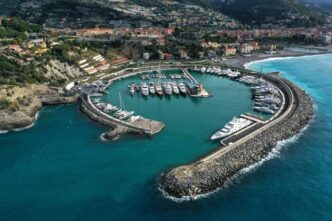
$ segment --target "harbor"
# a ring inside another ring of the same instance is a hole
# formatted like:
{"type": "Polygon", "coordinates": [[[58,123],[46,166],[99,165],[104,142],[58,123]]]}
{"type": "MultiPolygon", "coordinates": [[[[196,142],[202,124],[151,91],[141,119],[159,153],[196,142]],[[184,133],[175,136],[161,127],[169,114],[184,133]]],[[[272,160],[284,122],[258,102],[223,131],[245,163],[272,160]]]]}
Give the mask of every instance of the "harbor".
{"type": "Polygon", "coordinates": [[[160,132],[165,125],[157,121],[147,120],[139,114],[135,114],[135,110],[131,110],[127,109],[122,98],[122,92],[118,92],[118,98],[112,97],[111,101],[106,101],[104,97],[109,93],[108,88],[112,88],[115,81],[131,76],[137,75],[141,81],[139,82],[132,81],[128,85],[127,91],[124,95],[144,97],[170,97],[170,95],[188,97],[198,97],[203,98],[212,96],[205,90],[203,85],[193,76],[213,75],[219,78],[224,78],[241,83],[250,88],[251,97],[252,101],[250,117],[243,117],[245,113],[240,113],[238,118],[234,115],[232,120],[222,126],[221,124],[219,130],[214,132],[211,136],[211,141],[218,140],[224,146],[235,141],[239,135],[244,134],[267,123],[278,116],[284,104],[284,95],[275,85],[265,78],[253,73],[245,73],[227,68],[204,66],[196,67],[188,67],[164,69],[151,69],[148,71],[139,71],[107,80],[99,80],[89,84],[77,85],[71,89],[71,93],[78,93],[83,94],[89,105],[93,108],[96,113],[100,112],[102,116],[107,115],[113,122],[110,127],[114,129],[114,122],[120,126],[131,128],[127,132],[129,131],[140,134],[154,135],[160,132]],[[119,100],[118,105],[113,104],[115,100],[119,100]],[[259,124],[254,119],[261,119],[259,124]]]}
{"type": "Polygon", "coordinates": [[[180,166],[167,171],[161,175],[161,184],[164,191],[171,196],[178,198],[187,197],[194,200],[198,195],[205,194],[216,190],[226,184],[225,183],[231,179],[242,169],[260,161],[265,158],[276,145],[278,141],[289,138],[296,134],[308,124],[313,115],[313,103],[309,96],[302,90],[288,81],[277,77],[267,75],[253,74],[257,77],[261,77],[266,81],[272,83],[278,91],[282,103],[279,110],[269,120],[263,121],[250,114],[249,116],[241,116],[241,118],[256,122],[242,131],[240,130],[228,137],[222,140],[222,146],[198,160],[186,165],[180,166]]]}

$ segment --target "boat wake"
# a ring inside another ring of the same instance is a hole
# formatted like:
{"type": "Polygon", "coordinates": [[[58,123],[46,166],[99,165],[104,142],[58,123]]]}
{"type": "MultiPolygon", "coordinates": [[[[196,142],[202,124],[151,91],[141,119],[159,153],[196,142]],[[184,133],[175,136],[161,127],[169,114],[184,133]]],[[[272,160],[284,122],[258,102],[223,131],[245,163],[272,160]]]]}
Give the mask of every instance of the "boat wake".
{"type": "Polygon", "coordinates": [[[277,158],[281,156],[280,153],[282,149],[294,143],[298,142],[299,139],[309,127],[314,120],[315,116],[313,116],[312,120],[303,128],[301,129],[299,133],[298,133],[292,137],[278,142],[275,148],[273,148],[269,154],[264,158],[260,161],[245,168],[241,169],[238,173],[233,176],[227,181],[225,183],[222,187],[218,188],[215,190],[208,193],[203,194],[199,194],[194,197],[186,196],[179,198],[171,196],[163,189],[161,185],[159,185],[158,189],[162,194],[165,198],[169,199],[177,203],[179,203],[196,200],[205,198],[221,190],[228,188],[233,184],[237,183],[243,178],[250,173],[254,172],[257,169],[264,164],[264,162],[268,161],[272,159],[277,158]]]}

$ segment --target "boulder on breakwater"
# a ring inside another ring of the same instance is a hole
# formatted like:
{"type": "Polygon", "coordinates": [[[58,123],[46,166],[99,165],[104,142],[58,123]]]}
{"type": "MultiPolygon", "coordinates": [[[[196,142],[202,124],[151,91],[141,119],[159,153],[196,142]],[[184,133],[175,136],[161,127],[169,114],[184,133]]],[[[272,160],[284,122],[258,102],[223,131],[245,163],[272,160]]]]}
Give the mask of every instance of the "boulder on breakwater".
{"type": "Polygon", "coordinates": [[[216,190],[221,187],[242,169],[254,164],[265,158],[277,144],[279,141],[287,139],[299,133],[309,122],[313,115],[313,103],[310,97],[302,90],[288,81],[284,80],[294,92],[295,100],[292,110],[285,118],[257,135],[234,148],[217,158],[206,161],[198,161],[191,164],[178,167],[165,172],[161,176],[160,180],[162,189],[169,195],[177,198],[188,197],[188,196],[193,198],[199,194],[205,194],[216,190]]]}
{"type": "Polygon", "coordinates": [[[127,127],[122,126],[118,126],[116,127],[112,130],[106,133],[102,134],[103,139],[106,140],[110,140],[112,141],[118,139],[123,135],[127,134],[129,131],[127,127]]]}

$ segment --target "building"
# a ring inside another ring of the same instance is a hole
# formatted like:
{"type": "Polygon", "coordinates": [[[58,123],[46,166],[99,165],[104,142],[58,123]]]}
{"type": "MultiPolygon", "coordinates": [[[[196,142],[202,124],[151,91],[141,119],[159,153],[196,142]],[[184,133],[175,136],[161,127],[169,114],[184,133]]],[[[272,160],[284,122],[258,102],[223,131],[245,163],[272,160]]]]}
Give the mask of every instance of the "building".
{"type": "Polygon", "coordinates": [[[236,55],[237,51],[235,47],[229,46],[225,46],[224,49],[224,55],[227,56],[231,56],[236,55]]]}
{"type": "Polygon", "coordinates": [[[244,54],[251,54],[254,49],[254,48],[251,44],[245,43],[243,45],[242,43],[239,47],[239,53],[244,54]]]}
{"type": "Polygon", "coordinates": [[[321,39],[321,41],[322,43],[327,45],[332,43],[332,34],[330,33],[323,35],[321,39]]]}
{"type": "Polygon", "coordinates": [[[213,59],[217,58],[217,53],[215,51],[211,50],[208,52],[208,57],[209,59],[213,59]]]}
{"type": "Polygon", "coordinates": [[[180,59],[189,59],[189,57],[187,51],[183,50],[179,50],[179,55],[180,59]]]}
{"type": "Polygon", "coordinates": [[[221,44],[216,42],[208,42],[208,46],[212,48],[220,48],[221,46],[221,44]]]}

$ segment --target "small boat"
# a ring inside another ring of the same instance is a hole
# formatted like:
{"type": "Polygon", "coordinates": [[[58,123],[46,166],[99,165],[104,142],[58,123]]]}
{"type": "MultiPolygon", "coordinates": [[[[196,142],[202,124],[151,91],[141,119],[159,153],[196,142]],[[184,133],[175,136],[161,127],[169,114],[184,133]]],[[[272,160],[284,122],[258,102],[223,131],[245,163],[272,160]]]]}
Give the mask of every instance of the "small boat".
{"type": "Polygon", "coordinates": [[[135,94],[135,87],[133,85],[130,89],[130,94],[133,95],[135,94]]]}
{"type": "Polygon", "coordinates": [[[114,114],[114,118],[115,117],[121,120],[125,119],[129,117],[134,114],[134,111],[127,111],[123,110],[119,110],[114,114]]]}
{"type": "Polygon", "coordinates": [[[107,113],[119,110],[119,108],[110,104],[106,104],[106,105],[103,110],[106,114],[107,113]]]}
{"type": "Polygon", "coordinates": [[[255,106],[254,109],[256,111],[265,113],[270,114],[274,114],[275,112],[275,111],[270,109],[267,107],[263,107],[255,106]]]}

